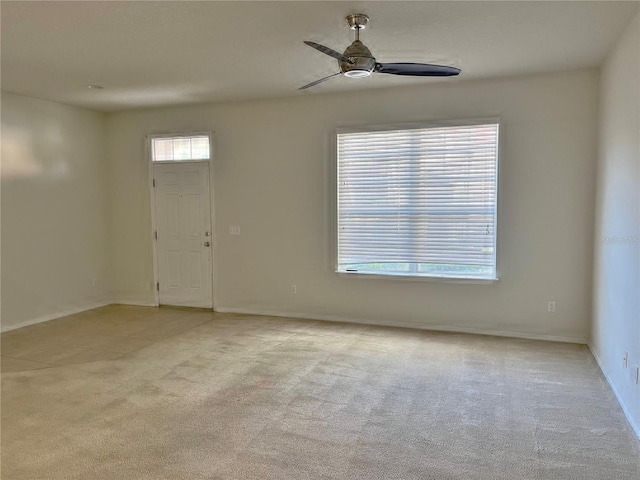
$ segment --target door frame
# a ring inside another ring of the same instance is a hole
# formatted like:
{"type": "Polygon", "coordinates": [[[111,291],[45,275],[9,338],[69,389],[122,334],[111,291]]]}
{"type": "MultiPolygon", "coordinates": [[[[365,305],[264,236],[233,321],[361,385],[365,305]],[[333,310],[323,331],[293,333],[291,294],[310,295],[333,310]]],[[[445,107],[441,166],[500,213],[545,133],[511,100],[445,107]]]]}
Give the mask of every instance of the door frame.
{"type": "Polygon", "coordinates": [[[149,238],[152,246],[153,270],[153,282],[152,287],[154,294],[153,306],[160,306],[158,284],[159,280],[158,255],[157,242],[155,236],[157,228],[155,188],[153,184],[155,164],[192,164],[205,163],[209,165],[209,184],[211,235],[211,263],[210,267],[212,291],[212,310],[214,311],[217,304],[217,297],[216,250],[216,240],[214,180],[213,163],[215,156],[213,131],[186,131],[174,133],[163,133],[149,134],[145,136],[145,155],[148,166],[148,188],[150,199],[151,218],[149,238]],[[154,162],[152,156],[152,140],[159,138],[169,138],[199,136],[209,136],[210,155],[208,160],[188,160],[154,162]]]}

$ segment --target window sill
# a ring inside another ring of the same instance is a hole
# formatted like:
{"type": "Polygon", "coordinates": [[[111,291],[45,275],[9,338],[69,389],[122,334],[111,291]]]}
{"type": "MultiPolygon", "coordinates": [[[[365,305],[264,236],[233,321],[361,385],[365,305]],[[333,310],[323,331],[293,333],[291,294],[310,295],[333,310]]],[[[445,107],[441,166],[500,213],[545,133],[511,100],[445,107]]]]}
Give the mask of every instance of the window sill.
{"type": "Polygon", "coordinates": [[[382,279],[396,281],[419,281],[444,283],[467,284],[494,284],[500,280],[497,278],[484,278],[462,277],[439,276],[433,275],[416,275],[411,273],[405,274],[400,274],[396,273],[392,274],[385,274],[365,272],[353,272],[335,271],[339,276],[366,279],[382,279]]]}

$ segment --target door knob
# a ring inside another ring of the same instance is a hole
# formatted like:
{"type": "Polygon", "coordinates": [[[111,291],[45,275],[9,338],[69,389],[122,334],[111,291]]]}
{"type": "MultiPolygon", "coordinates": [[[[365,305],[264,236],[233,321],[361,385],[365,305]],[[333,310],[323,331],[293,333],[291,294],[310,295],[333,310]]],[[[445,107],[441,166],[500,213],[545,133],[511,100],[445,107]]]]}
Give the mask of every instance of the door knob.
{"type": "Polygon", "coordinates": [[[206,247],[210,247],[210,242],[208,241],[204,243],[205,248],[206,247]]]}

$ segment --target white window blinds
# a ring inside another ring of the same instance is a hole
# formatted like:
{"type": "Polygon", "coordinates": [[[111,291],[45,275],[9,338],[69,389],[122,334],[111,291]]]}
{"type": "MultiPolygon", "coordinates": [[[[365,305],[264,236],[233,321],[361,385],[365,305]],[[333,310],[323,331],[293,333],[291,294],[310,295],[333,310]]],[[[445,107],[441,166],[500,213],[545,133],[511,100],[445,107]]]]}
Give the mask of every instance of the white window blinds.
{"type": "Polygon", "coordinates": [[[481,124],[397,130],[341,133],[337,134],[337,194],[338,262],[337,271],[380,274],[490,279],[496,278],[496,226],[498,123],[481,124]]]}
{"type": "Polygon", "coordinates": [[[199,135],[195,136],[185,136],[154,138],[152,140],[152,157],[153,161],[178,161],[201,160],[206,160],[210,159],[210,137],[207,135],[199,135]]]}

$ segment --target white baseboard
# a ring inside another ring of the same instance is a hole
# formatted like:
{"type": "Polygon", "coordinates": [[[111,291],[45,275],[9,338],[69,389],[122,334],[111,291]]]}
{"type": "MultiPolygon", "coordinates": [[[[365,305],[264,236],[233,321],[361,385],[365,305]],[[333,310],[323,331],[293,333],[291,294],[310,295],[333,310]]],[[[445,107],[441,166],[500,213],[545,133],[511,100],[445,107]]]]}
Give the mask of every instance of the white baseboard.
{"type": "Polygon", "coordinates": [[[16,324],[6,326],[2,325],[0,328],[0,332],[6,332],[32,325],[79,313],[101,307],[114,304],[139,306],[152,307],[157,307],[158,305],[152,302],[139,301],[133,300],[108,300],[110,301],[105,301],[86,305],[46,315],[31,319],[25,320],[16,324]]]}
{"type": "Polygon", "coordinates": [[[607,381],[611,389],[616,397],[631,428],[640,440],[640,425],[637,424],[632,417],[630,412],[621,396],[618,391],[615,385],[605,370],[604,365],[597,353],[595,349],[589,342],[588,347],[597,363],[603,375],[607,381]]]}
{"type": "Polygon", "coordinates": [[[111,304],[127,305],[136,306],[156,307],[160,306],[157,303],[145,301],[125,300],[112,300],[111,304]]]}
{"type": "Polygon", "coordinates": [[[215,312],[260,315],[320,320],[336,322],[365,324],[379,326],[397,327],[458,333],[464,333],[495,336],[559,342],[566,343],[587,344],[587,339],[580,337],[572,337],[549,335],[543,335],[509,331],[475,329],[471,328],[442,325],[426,325],[407,322],[399,322],[391,320],[387,321],[380,321],[368,319],[349,318],[345,317],[329,315],[320,315],[301,313],[276,311],[259,309],[253,309],[230,307],[214,307],[215,312]]]}
{"type": "Polygon", "coordinates": [[[25,320],[16,324],[5,326],[3,325],[0,330],[2,332],[6,332],[20,328],[44,322],[58,318],[79,313],[96,308],[102,307],[111,304],[110,300],[105,302],[100,302],[86,305],[46,315],[31,319],[25,320]]]}

